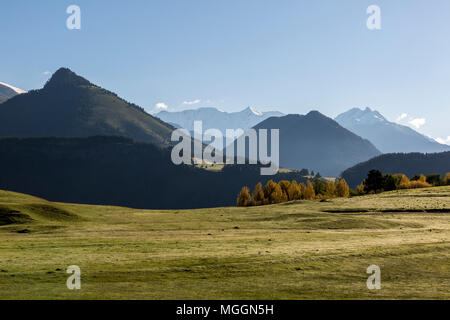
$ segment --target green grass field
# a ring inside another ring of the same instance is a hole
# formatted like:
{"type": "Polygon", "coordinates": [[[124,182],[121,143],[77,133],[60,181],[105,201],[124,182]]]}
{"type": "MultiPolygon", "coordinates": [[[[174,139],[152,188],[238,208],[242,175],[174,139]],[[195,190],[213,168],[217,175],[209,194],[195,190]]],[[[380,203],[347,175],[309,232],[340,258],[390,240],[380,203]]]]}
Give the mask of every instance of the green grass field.
{"type": "Polygon", "coordinates": [[[0,299],[450,299],[450,186],[418,190],[407,190],[353,198],[322,201],[302,201],[262,207],[164,211],[142,210],[105,206],[95,206],[54,203],[30,196],[0,190],[0,299]],[[66,267],[77,264],[82,270],[82,290],[68,290],[66,286],[66,267]],[[381,290],[368,290],[366,268],[374,264],[381,268],[381,290]]]}

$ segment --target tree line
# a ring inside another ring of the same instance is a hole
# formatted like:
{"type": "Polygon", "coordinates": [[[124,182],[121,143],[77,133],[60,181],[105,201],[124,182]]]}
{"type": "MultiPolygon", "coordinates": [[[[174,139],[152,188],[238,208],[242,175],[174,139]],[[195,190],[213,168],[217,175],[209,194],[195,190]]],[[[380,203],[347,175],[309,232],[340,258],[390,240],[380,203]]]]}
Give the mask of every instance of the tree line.
{"type": "Polygon", "coordinates": [[[333,181],[329,180],[325,180],[317,178],[312,183],[309,179],[306,183],[299,183],[295,180],[291,181],[283,180],[277,183],[270,179],[264,187],[263,187],[262,183],[258,183],[252,192],[246,186],[241,189],[237,199],[237,205],[242,207],[251,206],[257,206],[280,203],[297,200],[305,200],[324,199],[342,197],[348,197],[350,194],[350,188],[344,179],[337,179],[333,181]]]}
{"type": "Polygon", "coordinates": [[[356,195],[375,193],[404,189],[424,188],[428,187],[450,185],[450,173],[448,173],[444,176],[437,174],[431,174],[426,176],[422,174],[416,174],[410,179],[404,174],[383,174],[378,170],[371,170],[368,174],[367,178],[356,188],[356,195]]]}
{"type": "Polygon", "coordinates": [[[283,180],[277,183],[270,179],[264,187],[261,182],[256,185],[252,192],[247,186],[242,188],[237,198],[237,205],[242,207],[253,206],[260,206],[298,200],[306,200],[325,199],[354,196],[404,189],[424,188],[428,187],[450,185],[450,172],[443,176],[439,174],[431,174],[426,176],[422,174],[409,178],[404,174],[383,174],[378,170],[371,170],[363,181],[355,190],[350,189],[345,179],[327,180],[317,178],[313,181],[308,180],[306,183],[299,183],[295,180],[291,181],[283,180]]]}

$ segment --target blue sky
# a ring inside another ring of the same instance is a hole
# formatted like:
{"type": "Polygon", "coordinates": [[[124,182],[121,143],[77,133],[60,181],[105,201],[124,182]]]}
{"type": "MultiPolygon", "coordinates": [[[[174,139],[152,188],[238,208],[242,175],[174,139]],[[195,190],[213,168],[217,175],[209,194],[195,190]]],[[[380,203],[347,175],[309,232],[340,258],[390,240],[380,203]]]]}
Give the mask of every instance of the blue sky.
{"type": "Polygon", "coordinates": [[[102,0],[40,1],[16,0],[2,2],[0,14],[1,45],[0,56],[0,81],[28,90],[42,87],[49,76],[46,72],[53,72],[63,66],[151,111],[157,103],[163,103],[173,110],[204,106],[214,106],[227,111],[237,111],[249,106],[262,110],[277,110],[287,113],[303,113],[316,109],[329,116],[334,116],[352,107],[372,107],[394,121],[403,113],[405,123],[414,119],[425,119],[425,123],[417,130],[435,138],[450,136],[448,121],[450,116],[450,0],[424,1],[392,0],[324,0],[320,1],[282,0],[150,0],[110,1],[102,0]],[[382,30],[372,31],[366,28],[366,8],[373,3],[381,7],[382,30]],[[66,8],[73,3],[80,6],[82,14],[82,30],[66,29],[66,8]],[[195,105],[182,103],[199,101],[195,105]]]}

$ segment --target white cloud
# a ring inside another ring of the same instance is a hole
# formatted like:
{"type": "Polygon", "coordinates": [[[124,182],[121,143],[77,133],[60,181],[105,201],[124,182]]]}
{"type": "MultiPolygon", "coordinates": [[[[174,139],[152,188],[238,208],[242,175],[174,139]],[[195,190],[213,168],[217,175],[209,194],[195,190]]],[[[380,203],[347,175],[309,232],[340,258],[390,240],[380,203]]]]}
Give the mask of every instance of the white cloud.
{"type": "Polygon", "coordinates": [[[164,103],[160,102],[161,103],[157,103],[155,106],[155,108],[157,111],[168,110],[168,106],[164,103]]]}
{"type": "Polygon", "coordinates": [[[408,122],[410,124],[416,128],[417,129],[418,129],[424,125],[426,124],[426,119],[424,118],[417,118],[415,119],[414,119],[408,122]]]}
{"type": "Polygon", "coordinates": [[[437,138],[435,139],[438,143],[450,145],[450,136],[446,137],[448,138],[437,138]]]}
{"type": "Polygon", "coordinates": [[[402,113],[396,120],[396,122],[400,122],[409,116],[408,115],[407,113],[402,113]]]}
{"type": "Polygon", "coordinates": [[[189,101],[185,101],[184,100],[183,105],[194,105],[199,103],[202,101],[199,99],[195,99],[197,100],[189,101]]]}
{"type": "Polygon", "coordinates": [[[45,71],[44,70],[43,75],[49,75],[52,73],[49,71],[45,71]]]}

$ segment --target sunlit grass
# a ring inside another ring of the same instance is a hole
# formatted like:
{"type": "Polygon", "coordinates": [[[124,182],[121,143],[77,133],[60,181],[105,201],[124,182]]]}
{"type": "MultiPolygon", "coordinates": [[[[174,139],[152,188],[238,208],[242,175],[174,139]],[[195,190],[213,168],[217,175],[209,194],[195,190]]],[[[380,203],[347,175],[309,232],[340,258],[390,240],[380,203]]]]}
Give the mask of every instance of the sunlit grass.
{"type": "Polygon", "coordinates": [[[413,299],[450,298],[450,186],[417,190],[407,190],[353,198],[322,201],[305,201],[260,207],[162,211],[54,203],[18,193],[0,191],[0,208],[5,212],[15,211],[29,218],[19,222],[0,226],[0,298],[7,299],[339,299],[395,299],[400,298],[413,299]],[[82,269],[82,290],[72,292],[66,288],[66,267],[77,264],[82,269]],[[379,265],[382,273],[382,290],[371,291],[366,288],[367,267],[373,264],[379,265]]]}

